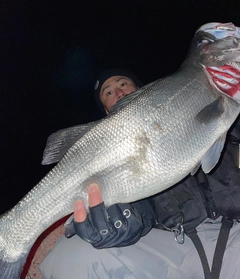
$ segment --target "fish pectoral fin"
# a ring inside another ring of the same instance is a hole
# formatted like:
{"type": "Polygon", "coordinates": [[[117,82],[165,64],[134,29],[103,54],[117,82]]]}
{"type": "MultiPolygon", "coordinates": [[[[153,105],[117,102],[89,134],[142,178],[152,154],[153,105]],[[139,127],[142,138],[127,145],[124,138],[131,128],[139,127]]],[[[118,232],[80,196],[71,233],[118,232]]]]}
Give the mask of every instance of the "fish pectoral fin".
{"type": "Polygon", "coordinates": [[[72,214],[67,220],[64,224],[64,225],[66,229],[65,230],[65,236],[66,238],[70,238],[74,235],[76,234],[74,227],[74,215],[72,214]]]}
{"type": "Polygon", "coordinates": [[[227,132],[226,132],[214,143],[204,156],[201,161],[201,166],[204,173],[208,173],[215,167],[218,162],[221,155],[221,153],[225,143],[226,137],[227,132]]]}
{"type": "Polygon", "coordinates": [[[190,173],[192,176],[195,175],[201,165],[201,163],[198,163],[192,170],[190,173]]]}
{"type": "Polygon", "coordinates": [[[79,125],[60,130],[52,134],[48,137],[45,149],[43,154],[42,165],[47,165],[58,162],[64,155],[72,145],[76,142],[88,131],[100,121],[94,121],[96,122],[91,122],[81,125],[79,125]]]}
{"type": "Polygon", "coordinates": [[[196,120],[200,122],[201,123],[206,123],[210,122],[215,119],[222,115],[223,111],[224,113],[223,102],[224,101],[223,97],[220,97],[202,109],[196,116],[196,120]]]}

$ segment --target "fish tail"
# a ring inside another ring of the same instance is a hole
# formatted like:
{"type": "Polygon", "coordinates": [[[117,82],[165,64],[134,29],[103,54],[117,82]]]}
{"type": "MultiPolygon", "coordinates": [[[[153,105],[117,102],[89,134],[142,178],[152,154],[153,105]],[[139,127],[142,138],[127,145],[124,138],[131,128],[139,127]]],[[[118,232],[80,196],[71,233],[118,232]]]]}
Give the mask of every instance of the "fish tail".
{"type": "Polygon", "coordinates": [[[7,262],[2,259],[0,259],[0,279],[19,279],[20,277],[21,272],[25,263],[27,256],[25,256],[21,258],[14,262],[7,262]]]}

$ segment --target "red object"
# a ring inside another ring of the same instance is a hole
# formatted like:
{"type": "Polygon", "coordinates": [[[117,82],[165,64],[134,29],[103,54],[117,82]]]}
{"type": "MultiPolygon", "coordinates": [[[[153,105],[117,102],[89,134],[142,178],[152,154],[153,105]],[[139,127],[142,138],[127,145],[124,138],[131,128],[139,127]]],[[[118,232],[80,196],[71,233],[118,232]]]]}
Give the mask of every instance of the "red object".
{"type": "Polygon", "coordinates": [[[20,279],[25,279],[27,274],[28,274],[32,261],[39,247],[44,239],[52,232],[58,227],[64,224],[71,214],[69,214],[56,222],[42,233],[35,242],[30,251],[24,266],[21,274],[20,279]]]}

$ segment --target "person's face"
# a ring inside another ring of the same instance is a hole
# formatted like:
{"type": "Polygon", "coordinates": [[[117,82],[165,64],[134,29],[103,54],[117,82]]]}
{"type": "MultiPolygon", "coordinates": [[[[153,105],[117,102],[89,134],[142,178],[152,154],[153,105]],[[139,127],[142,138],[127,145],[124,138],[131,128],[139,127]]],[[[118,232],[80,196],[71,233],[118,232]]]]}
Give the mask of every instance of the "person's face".
{"type": "Polygon", "coordinates": [[[138,88],[134,82],[129,78],[122,76],[113,76],[105,81],[102,86],[100,92],[100,100],[104,107],[107,114],[109,114],[111,107],[116,104],[117,101],[127,95],[137,90],[138,88]]]}

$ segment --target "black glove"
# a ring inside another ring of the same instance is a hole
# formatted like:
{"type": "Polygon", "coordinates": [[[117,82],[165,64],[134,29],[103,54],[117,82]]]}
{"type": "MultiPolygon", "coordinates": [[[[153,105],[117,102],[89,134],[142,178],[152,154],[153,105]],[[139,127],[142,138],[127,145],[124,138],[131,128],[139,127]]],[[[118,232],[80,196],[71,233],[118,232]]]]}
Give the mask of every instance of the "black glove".
{"type": "Polygon", "coordinates": [[[83,222],[74,222],[74,226],[76,234],[86,241],[92,244],[92,246],[99,249],[103,248],[118,247],[122,247],[134,244],[154,226],[155,222],[155,206],[147,199],[129,204],[117,204],[113,205],[108,208],[102,203],[89,209],[89,213],[87,219],[83,222]]]}

